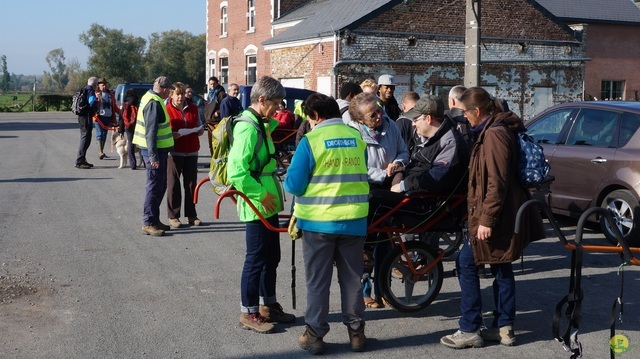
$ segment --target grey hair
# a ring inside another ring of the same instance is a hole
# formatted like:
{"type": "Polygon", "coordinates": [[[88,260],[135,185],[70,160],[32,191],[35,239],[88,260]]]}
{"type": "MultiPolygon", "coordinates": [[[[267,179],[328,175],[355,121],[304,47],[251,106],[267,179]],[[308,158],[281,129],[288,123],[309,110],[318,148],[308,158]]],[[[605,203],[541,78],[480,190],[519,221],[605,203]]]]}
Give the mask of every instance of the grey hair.
{"type": "Polygon", "coordinates": [[[459,101],[462,95],[466,89],[467,88],[461,85],[457,85],[453,87],[452,87],[449,93],[448,97],[453,98],[459,101]]]}
{"type": "Polygon", "coordinates": [[[371,104],[377,104],[378,100],[377,96],[372,93],[362,92],[351,99],[348,111],[350,116],[353,121],[358,121],[363,119],[366,114],[364,113],[362,108],[371,104]]]}
{"type": "Polygon", "coordinates": [[[254,84],[251,91],[250,98],[251,104],[257,104],[261,96],[266,100],[284,99],[286,96],[286,91],[280,82],[273,78],[268,76],[263,76],[254,84]]]}
{"type": "Polygon", "coordinates": [[[92,86],[96,86],[98,83],[98,78],[94,76],[93,76],[89,78],[87,82],[87,85],[92,86]]]}

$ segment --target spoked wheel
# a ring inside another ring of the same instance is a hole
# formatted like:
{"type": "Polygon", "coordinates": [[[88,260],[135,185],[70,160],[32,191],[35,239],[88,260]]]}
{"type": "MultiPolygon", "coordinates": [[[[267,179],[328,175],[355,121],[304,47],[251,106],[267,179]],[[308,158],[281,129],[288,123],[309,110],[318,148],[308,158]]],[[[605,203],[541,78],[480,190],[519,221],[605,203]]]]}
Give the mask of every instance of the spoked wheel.
{"type": "Polygon", "coordinates": [[[444,251],[444,256],[448,257],[455,253],[459,248],[463,241],[466,229],[461,227],[457,231],[453,232],[426,232],[420,233],[420,240],[431,246],[433,249],[439,248],[444,251]]]}
{"type": "Polygon", "coordinates": [[[443,265],[441,260],[436,261],[438,256],[436,251],[423,242],[413,241],[404,243],[408,253],[405,255],[399,245],[392,249],[383,260],[377,282],[380,286],[383,296],[392,307],[401,312],[415,312],[426,308],[437,296],[441,288],[443,280],[443,265]],[[409,267],[409,259],[413,264],[415,272],[409,267]],[[429,270],[424,269],[431,264],[433,264],[429,270]]]}
{"type": "MultiPolygon", "coordinates": [[[[640,231],[638,227],[638,221],[637,217],[640,210],[638,201],[631,192],[624,190],[615,190],[607,195],[603,200],[601,206],[608,209],[612,215],[616,226],[621,233],[623,237],[628,243],[636,239],[640,231]]],[[[602,230],[606,238],[613,244],[619,243],[610,224],[603,216],[600,220],[602,230]]]]}

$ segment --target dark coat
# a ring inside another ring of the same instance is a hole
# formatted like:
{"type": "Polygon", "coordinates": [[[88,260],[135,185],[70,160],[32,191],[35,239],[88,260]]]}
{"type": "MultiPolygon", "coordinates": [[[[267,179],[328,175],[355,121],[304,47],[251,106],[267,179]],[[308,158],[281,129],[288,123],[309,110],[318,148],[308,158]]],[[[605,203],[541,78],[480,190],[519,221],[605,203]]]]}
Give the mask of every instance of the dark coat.
{"type": "Polygon", "coordinates": [[[541,216],[537,209],[530,207],[524,217],[523,228],[518,236],[514,234],[516,215],[521,205],[532,197],[529,191],[520,184],[517,173],[518,165],[519,144],[516,133],[525,131],[523,122],[513,112],[504,112],[490,117],[472,148],[469,170],[468,205],[470,242],[473,249],[476,264],[507,263],[512,262],[520,257],[524,248],[531,242],[545,237],[541,216]],[[487,240],[481,241],[476,238],[479,225],[492,227],[492,236],[487,240]]]}

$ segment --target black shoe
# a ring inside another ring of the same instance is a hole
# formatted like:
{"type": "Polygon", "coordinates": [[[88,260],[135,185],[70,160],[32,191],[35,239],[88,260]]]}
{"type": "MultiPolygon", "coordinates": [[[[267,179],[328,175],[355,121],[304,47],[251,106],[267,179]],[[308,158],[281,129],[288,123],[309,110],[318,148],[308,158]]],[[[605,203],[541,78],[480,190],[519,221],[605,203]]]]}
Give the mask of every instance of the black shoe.
{"type": "Polygon", "coordinates": [[[92,168],[93,166],[94,168],[94,165],[85,161],[85,162],[82,163],[86,165],[87,165],[92,168]]]}
{"type": "Polygon", "coordinates": [[[85,163],[81,163],[83,164],[79,164],[75,165],[76,168],[85,169],[89,169],[92,167],[85,163]]]}

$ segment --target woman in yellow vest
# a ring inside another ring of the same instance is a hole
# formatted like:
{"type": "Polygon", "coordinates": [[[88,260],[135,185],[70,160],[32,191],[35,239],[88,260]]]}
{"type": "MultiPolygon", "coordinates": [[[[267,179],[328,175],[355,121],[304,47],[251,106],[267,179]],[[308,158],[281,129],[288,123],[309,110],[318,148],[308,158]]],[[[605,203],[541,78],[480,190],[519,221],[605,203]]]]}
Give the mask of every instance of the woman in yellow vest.
{"type": "Polygon", "coordinates": [[[307,292],[307,305],[305,313],[306,331],[298,338],[299,346],[313,354],[320,354],[324,352],[323,338],[330,329],[327,320],[329,309],[329,295],[334,261],[338,271],[344,322],[347,328],[352,351],[363,351],[365,342],[364,325],[364,305],[360,280],[363,268],[363,253],[367,224],[369,186],[367,176],[366,145],[357,131],[343,123],[337,101],[322,94],[313,94],[306,100],[305,112],[314,127],[300,142],[292,159],[285,182],[285,189],[296,196],[294,213],[298,220],[297,224],[303,233],[303,247],[307,292]]]}

